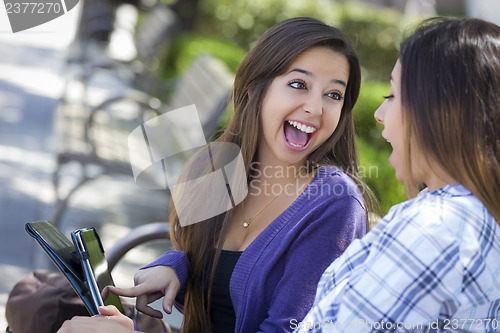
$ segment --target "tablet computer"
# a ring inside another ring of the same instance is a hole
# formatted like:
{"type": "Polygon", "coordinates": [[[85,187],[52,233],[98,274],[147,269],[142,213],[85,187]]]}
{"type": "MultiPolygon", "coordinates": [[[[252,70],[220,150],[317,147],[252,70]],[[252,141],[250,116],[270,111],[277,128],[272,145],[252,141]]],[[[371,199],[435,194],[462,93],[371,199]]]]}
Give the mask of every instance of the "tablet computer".
{"type": "Polygon", "coordinates": [[[79,295],[91,315],[99,314],[98,307],[102,305],[114,305],[123,313],[123,307],[118,296],[110,293],[106,299],[102,300],[101,294],[103,289],[109,285],[114,285],[112,277],[109,271],[102,244],[95,228],[89,228],[77,229],[71,233],[72,242],[52,223],[48,221],[39,221],[26,223],[26,230],[30,236],[35,238],[61,272],[68,280],[77,294],[79,295]]]}

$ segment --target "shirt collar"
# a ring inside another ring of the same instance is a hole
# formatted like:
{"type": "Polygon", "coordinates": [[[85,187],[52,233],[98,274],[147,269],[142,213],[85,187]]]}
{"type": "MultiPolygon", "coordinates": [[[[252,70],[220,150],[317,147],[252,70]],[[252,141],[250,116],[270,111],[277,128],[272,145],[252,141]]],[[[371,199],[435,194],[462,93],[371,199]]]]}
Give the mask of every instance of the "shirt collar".
{"type": "Polygon", "coordinates": [[[458,196],[466,196],[472,194],[469,190],[459,183],[457,182],[453,182],[455,183],[448,184],[443,187],[430,192],[428,188],[423,189],[418,195],[419,196],[425,195],[430,193],[430,194],[442,196],[447,196],[451,197],[458,196]]]}

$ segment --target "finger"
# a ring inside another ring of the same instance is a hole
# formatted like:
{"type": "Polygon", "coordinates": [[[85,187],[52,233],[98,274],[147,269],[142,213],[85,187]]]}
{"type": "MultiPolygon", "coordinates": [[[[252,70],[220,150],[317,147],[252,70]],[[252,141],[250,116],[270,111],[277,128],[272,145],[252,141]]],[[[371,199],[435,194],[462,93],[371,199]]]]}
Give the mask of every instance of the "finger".
{"type": "Polygon", "coordinates": [[[145,284],[141,284],[134,287],[128,288],[120,288],[112,286],[108,286],[108,291],[116,295],[120,296],[133,297],[137,297],[147,293],[150,291],[148,286],[145,284]]]}
{"type": "Polygon", "coordinates": [[[149,304],[156,301],[164,296],[163,293],[159,292],[154,293],[145,295],[143,295],[147,297],[147,304],[149,304]]]}
{"type": "Polygon", "coordinates": [[[171,288],[168,288],[165,294],[162,304],[164,309],[166,313],[171,314],[172,312],[172,306],[174,303],[177,292],[176,288],[169,287],[171,288]]]}
{"type": "Polygon", "coordinates": [[[163,318],[163,314],[159,311],[154,309],[147,305],[151,302],[150,301],[147,296],[139,296],[141,297],[137,297],[136,304],[136,309],[141,312],[148,315],[159,319],[163,318]]]}
{"type": "Polygon", "coordinates": [[[107,286],[102,290],[101,295],[102,299],[105,300],[106,300],[109,294],[109,286],[107,286]]]}

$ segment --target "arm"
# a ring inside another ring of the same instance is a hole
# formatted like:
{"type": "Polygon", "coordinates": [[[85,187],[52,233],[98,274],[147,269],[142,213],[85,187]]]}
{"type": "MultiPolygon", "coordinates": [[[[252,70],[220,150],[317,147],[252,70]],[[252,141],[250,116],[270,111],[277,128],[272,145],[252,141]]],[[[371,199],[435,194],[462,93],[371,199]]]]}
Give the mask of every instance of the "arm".
{"type": "Polygon", "coordinates": [[[179,294],[179,290],[183,291],[187,277],[189,266],[184,252],[176,251],[169,251],[152,263],[144,267],[136,273],[134,280],[135,286],[131,288],[124,288],[108,287],[109,291],[120,296],[137,297],[136,305],[137,309],[151,316],[161,318],[162,316],[161,312],[147,306],[152,302],[163,297],[163,307],[166,313],[171,313],[173,304],[175,299],[182,301],[183,294],[179,294]]]}
{"type": "MultiPolygon", "coordinates": [[[[190,267],[189,262],[184,251],[170,251],[165,253],[153,262],[140,269],[143,270],[154,267],[169,266],[173,268],[176,274],[180,284],[178,291],[175,296],[175,306],[179,311],[183,312],[184,297],[186,290],[186,284],[190,267]]],[[[168,304],[172,305],[173,300],[168,304]]]]}
{"type": "Polygon", "coordinates": [[[168,251],[161,256],[153,262],[141,268],[143,270],[151,267],[160,266],[170,266],[174,269],[178,279],[179,279],[181,289],[183,289],[187,280],[189,268],[189,263],[187,259],[184,251],[168,251]]]}

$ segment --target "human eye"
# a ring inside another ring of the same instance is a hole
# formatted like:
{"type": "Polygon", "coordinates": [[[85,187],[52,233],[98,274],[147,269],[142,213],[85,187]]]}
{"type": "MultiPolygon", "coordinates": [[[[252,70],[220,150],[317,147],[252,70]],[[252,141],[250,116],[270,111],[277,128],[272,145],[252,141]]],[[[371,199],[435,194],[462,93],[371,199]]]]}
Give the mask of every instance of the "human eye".
{"type": "Polygon", "coordinates": [[[299,89],[304,90],[302,89],[307,89],[305,82],[301,80],[293,80],[288,83],[289,86],[295,89],[299,89]]]}
{"type": "Polygon", "coordinates": [[[386,96],[381,96],[386,100],[390,100],[394,98],[393,88],[391,84],[391,86],[389,90],[389,94],[386,96]]]}
{"type": "Polygon", "coordinates": [[[326,96],[334,100],[339,101],[343,100],[344,97],[342,93],[337,91],[333,91],[326,94],[326,96]]]}

